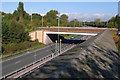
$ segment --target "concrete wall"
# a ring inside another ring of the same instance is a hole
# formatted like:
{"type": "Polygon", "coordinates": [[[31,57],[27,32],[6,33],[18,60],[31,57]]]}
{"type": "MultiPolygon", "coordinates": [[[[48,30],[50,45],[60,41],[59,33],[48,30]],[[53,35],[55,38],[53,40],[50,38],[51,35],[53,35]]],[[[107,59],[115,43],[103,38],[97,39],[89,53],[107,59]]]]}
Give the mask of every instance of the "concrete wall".
{"type": "Polygon", "coordinates": [[[30,32],[29,35],[30,36],[32,41],[36,40],[37,38],[39,42],[43,43],[43,36],[44,32],[42,30],[38,30],[36,31],[30,32]]]}

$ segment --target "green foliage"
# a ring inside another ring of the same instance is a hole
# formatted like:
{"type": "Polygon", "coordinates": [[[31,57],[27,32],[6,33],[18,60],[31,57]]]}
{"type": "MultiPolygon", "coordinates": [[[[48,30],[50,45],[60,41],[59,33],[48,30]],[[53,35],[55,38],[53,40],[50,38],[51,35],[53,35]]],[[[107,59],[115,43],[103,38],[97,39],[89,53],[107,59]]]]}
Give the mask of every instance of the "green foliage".
{"type": "MultiPolygon", "coordinates": [[[[57,15],[55,14],[58,14],[58,11],[54,10],[52,10],[48,12],[47,13],[44,17],[44,19],[48,22],[46,23],[50,23],[49,24],[50,25],[52,26],[56,26],[57,24],[57,15]]],[[[47,24],[44,25],[48,26],[48,25],[48,24],[47,24]]]]}
{"type": "Polygon", "coordinates": [[[34,13],[36,14],[32,14],[32,16],[33,26],[39,26],[39,27],[43,25],[41,25],[42,23],[42,16],[40,14],[34,13]]]}
{"type": "Polygon", "coordinates": [[[24,11],[23,4],[22,2],[19,2],[19,8],[18,6],[17,10],[15,10],[13,14],[5,14],[3,18],[2,19],[2,34],[3,32],[2,38],[2,42],[6,44],[11,43],[17,43],[27,41],[31,38],[28,36],[28,32],[26,31],[25,30],[25,25],[28,25],[26,23],[30,22],[28,21],[29,19],[29,14],[28,14],[24,11]]]}
{"type": "Polygon", "coordinates": [[[120,29],[120,15],[116,15],[116,17],[115,21],[117,25],[118,29],[120,29]]]}
{"type": "Polygon", "coordinates": [[[120,30],[120,16],[118,15],[115,16],[117,17],[113,17],[109,20],[107,21],[109,22],[101,22],[100,19],[96,19],[93,23],[93,21],[89,22],[86,22],[85,25],[90,26],[97,27],[101,27],[114,28],[119,28],[120,30]]]}
{"type": "Polygon", "coordinates": [[[6,43],[16,43],[26,41],[27,41],[31,38],[28,36],[28,32],[25,32],[24,26],[20,23],[19,22],[15,22],[15,20],[11,20],[11,23],[8,25],[4,23],[3,22],[2,29],[3,35],[2,36],[3,40],[2,38],[3,41],[1,42],[6,43]]]}
{"type": "Polygon", "coordinates": [[[117,14],[116,17],[112,17],[108,22],[107,27],[110,28],[119,28],[120,20],[120,18],[117,14]]]}
{"type": "Polygon", "coordinates": [[[82,25],[83,24],[76,19],[73,20],[71,20],[68,24],[69,27],[81,27],[82,25]]]}
{"type": "Polygon", "coordinates": [[[6,13],[0,11],[1,16],[2,15],[5,15],[6,13]]]}
{"type": "Polygon", "coordinates": [[[3,47],[2,51],[3,49],[3,53],[4,55],[9,54],[15,53],[26,49],[38,46],[42,45],[42,44],[36,41],[37,42],[23,41],[25,42],[15,43],[4,44],[2,45],[3,47]]]}
{"type": "Polygon", "coordinates": [[[65,26],[65,28],[68,24],[68,16],[64,14],[63,13],[60,17],[60,22],[61,26],[65,26]]]}

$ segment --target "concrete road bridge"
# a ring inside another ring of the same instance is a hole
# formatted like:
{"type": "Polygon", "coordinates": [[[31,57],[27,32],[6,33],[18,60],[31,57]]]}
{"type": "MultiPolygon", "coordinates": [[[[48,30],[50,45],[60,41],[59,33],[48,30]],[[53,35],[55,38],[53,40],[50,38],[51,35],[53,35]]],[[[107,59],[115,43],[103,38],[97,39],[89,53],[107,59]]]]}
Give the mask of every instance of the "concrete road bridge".
{"type": "MultiPolygon", "coordinates": [[[[42,43],[47,44],[54,42],[56,39],[57,41],[58,36],[57,38],[58,34],[70,34],[83,35],[84,36],[85,35],[89,35],[94,36],[98,34],[98,33],[103,31],[108,28],[104,28],[90,27],[58,27],[60,28],[56,27],[40,27],[40,30],[37,30],[29,33],[29,35],[31,38],[31,40],[35,40],[38,39],[38,41],[42,43]]],[[[110,29],[112,30],[116,30],[117,31],[116,29],[112,28],[110,29]]]]}

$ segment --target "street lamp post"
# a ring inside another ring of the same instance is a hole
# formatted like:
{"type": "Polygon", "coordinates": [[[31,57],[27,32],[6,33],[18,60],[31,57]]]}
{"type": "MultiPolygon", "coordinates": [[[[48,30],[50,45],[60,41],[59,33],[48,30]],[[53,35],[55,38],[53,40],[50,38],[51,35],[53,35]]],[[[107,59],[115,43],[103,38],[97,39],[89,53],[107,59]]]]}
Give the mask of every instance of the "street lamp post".
{"type": "Polygon", "coordinates": [[[41,14],[42,18],[42,28],[43,26],[43,16],[46,14],[41,14]]]}
{"type": "MultiPolygon", "coordinates": [[[[58,33],[59,31],[59,20],[60,14],[57,14],[58,18],[58,33]]],[[[58,34],[58,53],[59,51],[59,32],[58,34]]]]}
{"type": "MultiPolygon", "coordinates": [[[[41,14],[42,18],[42,28],[43,26],[43,16],[46,14],[41,14]]],[[[44,10],[45,12],[45,9],[44,10]]]]}
{"type": "Polygon", "coordinates": [[[32,9],[31,11],[31,23],[32,21],[32,9]]]}

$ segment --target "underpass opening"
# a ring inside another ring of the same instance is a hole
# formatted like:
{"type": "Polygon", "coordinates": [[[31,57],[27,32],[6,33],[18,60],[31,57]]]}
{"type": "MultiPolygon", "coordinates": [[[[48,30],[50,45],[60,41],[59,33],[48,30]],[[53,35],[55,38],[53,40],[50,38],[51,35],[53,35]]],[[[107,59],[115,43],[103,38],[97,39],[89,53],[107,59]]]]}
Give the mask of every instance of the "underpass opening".
{"type": "MultiPolygon", "coordinates": [[[[80,35],[76,35],[69,37],[71,38],[66,39],[63,35],[63,34],[61,36],[61,34],[47,34],[47,35],[54,44],[56,41],[57,40],[59,44],[60,39],[62,39],[62,43],[69,44],[79,44],[85,41],[85,40],[80,39],[84,37],[85,36],[80,35]],[[58,39],[58,35],[59,35],[59,41],[58,39]]],[[[64,35],[68,35],[66,34],[64,34],[64,35]]]]}

